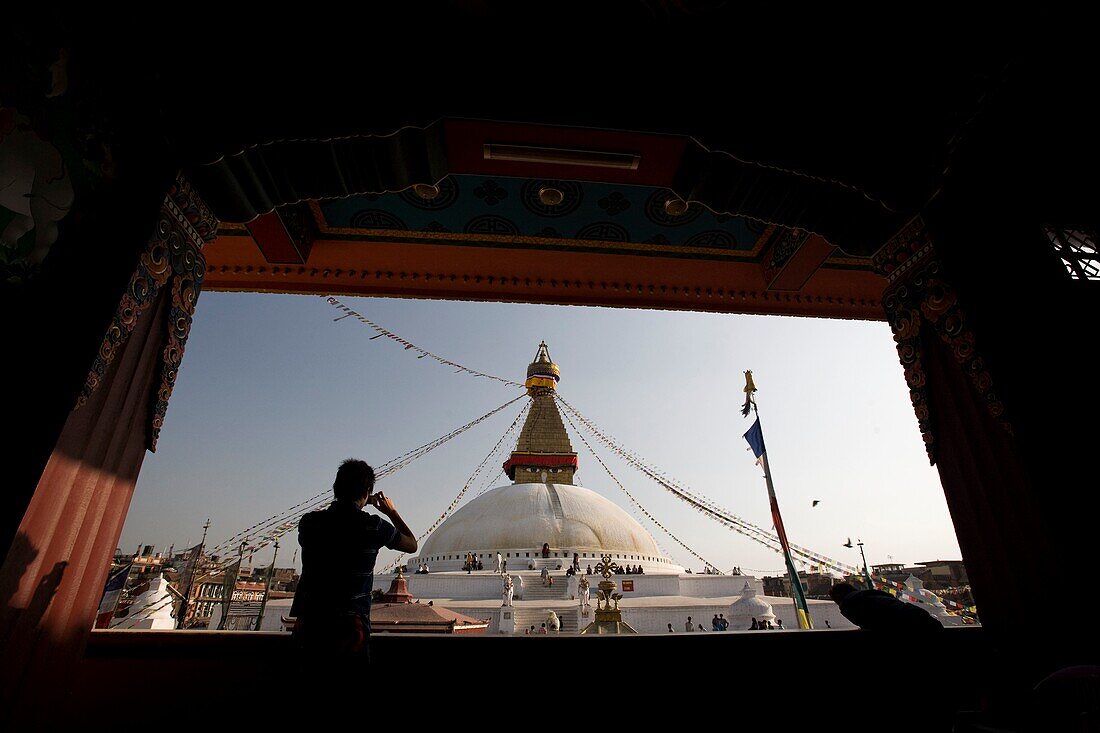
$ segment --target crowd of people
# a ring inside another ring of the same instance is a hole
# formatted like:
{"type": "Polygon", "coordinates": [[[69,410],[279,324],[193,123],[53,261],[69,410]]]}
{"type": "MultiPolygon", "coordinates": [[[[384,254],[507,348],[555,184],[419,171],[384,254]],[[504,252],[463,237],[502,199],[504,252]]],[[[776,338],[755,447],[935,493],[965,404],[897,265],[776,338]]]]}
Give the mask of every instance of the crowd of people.
{"type": "MultiPolygon", "coordinates": [[[[686,620],[684,629],[685,633],[698,632],[706,632],[702,624],[694,624],[690,615],[686,620]]],[[[671,623],[670,622],[667,626],[669,633],[676,633],[671,623]]],[[[715,628],[713,630],[717,631],[722,629],[715,628]]]]}
{"type": "MultiPolygon", "coordinates": [[[[784,628],[781,619],[777,619],[774,624],[770,621],[763,619],[759,621],[754,617],[748,630],[783,630],[784,628]]],[[[729,629],[729,620],[725,619],[723,614],[715,614],[711,621],[711,630],[715,632],[726,631],[729,629]]],[[[702,624],[695,623],[689,615],[684,624],[684,632],[686,633],[707,631],[702,624]]],[[[669,633],[675,633],[672,623],[668,623],[667,628],[669,633]]]]}
{"type": "Polygon", "coordinates": [[[774,625],[770,620],[762,619],[759,621],[753,616],[749,630],[784,630],[783,624],[781,619],[777,619],[774,625]]]}
{"type": "Polygon", "coordinates": [[[462,569],[468,573],[468,574],[475,570],[479,571],[484,570],[483,562],[473,553],[471,552],[466,555],[462,569]]]}
{"type": "MultiPolygon", "coordinates": [[[[468,573],[485,570],[484,564],[477,554],[469,551],[465,556],[462,569],[468,573]]],[[[558,563],[556,569],[561,570],[565,566],[567,577],[582,573],[579,553],[574,552],[570,565],[564,566],[565,559],[558,563]]],[[[640,564],[623,566],[615,565],[614,574],[636,575],[645,574],[644,568],[640,564]]],[[[496,555],[496,573],[507,573],[507,559],[498,551],[496,555]]],[[[543,547],[535,553],[547,559],[550,555],[549,543],[544,543],[543,547]]],[[[416,574],[425,574],[429,572],[428,562],[420,562],[416,574]]],[[[528,558],[527,569],[532,570],[536,569],[535,558],[528,558]]],[[[594,572],[590,562],[584,570],[584,574],[590,575],[594,572]]],[[[403,568],[407,573],[407,568],[403,568]]]]}

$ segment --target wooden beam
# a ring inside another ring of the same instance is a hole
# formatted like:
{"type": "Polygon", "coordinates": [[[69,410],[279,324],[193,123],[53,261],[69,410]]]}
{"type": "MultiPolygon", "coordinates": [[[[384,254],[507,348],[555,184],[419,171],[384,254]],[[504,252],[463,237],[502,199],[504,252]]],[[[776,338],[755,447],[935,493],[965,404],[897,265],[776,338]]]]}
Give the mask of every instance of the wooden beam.
{"type": "MultiPolygon", "coordinates": [[[[312,245],[311,237],[304,237],[300,231],[295,236],[283,218],[292,213],[277,209],[262,215],[245,225],[267,262],[282,264],[301,264],[307,261],[312,245]]],[[[292,219],[297,219],[298,213],[294,212],[292,219]]]]}
{"type": "Polygon", "coordinates": [[[798,292],[813,275],[837,249],[821,237],[797,230],[778,228],[762,252],[762,265],[769,290],[798,292]]]}
{"type": "Polygon", "coordinates": [[[616,254],[371,241],[367,242],[316,240],[308,264],[274,265],[268,262],[249,237],[224,235],[204,249],[209,266],[203,290],[312,293],[561,304],[827,317],[876,320],[884,318],[879,298],[886,280],[868,270],[817,269],[799,292],[769,292],[758,262],[668,258],[616,254]]]}

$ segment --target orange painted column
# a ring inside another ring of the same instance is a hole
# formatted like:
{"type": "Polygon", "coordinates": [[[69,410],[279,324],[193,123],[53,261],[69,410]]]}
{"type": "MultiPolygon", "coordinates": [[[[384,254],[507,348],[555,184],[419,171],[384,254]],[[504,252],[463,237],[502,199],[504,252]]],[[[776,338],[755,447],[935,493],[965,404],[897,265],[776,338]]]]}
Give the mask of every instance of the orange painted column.
{"type": "MultiPolygon", "coordinates": [[[[92,364],[79,400],[68,416],[27,507],[0,572],[5,604],[0,611],[0,686],[3,709],[0,719],[10,718],[24,724],[47,723],[64,704],[67,678],[82,657],[146,450],[154,447],[182,355],[206,264],[200,250],[205,238],[193,220],[209,215],[180,179],[165,198],[157,223],[92,364]]],[[[212,237],[213,227],[201,227],[212,237]]]]}
{"type": "Polygon", "coordinates": [[[17,578],[17,589],[4,620],[5,644],[3,688],[23,705],[45,705],[57,695],[58,674],[79,658],[92,623],[147,446],[149,421],[159,358],[164,342],[162,327],[168,293],[159,295],[155,307],[138,318],[134,332],[108,372],[108,378],[81,409],[71,412],[16,536],[15,547],[0,572],[6,584],[17,578]],[[44,679],[50,679],[49,687],[39,687],[44,679]]]}

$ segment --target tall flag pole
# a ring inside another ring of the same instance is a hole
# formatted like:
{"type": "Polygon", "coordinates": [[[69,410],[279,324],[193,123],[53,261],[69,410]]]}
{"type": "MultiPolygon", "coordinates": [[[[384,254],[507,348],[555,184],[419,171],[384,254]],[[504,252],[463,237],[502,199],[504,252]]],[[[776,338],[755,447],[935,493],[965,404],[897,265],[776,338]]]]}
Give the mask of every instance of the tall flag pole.
{"type": "Polygon", "coordinates": [[[755,412],[756,419],[752,426],[743,436],[756,456],[757,462],[764,470],[774,528],[780,541],[786,566],[791,582],[792,597],[800,629],[812,629],[813,625],[804,591],[792,558],[788,541],[779,508],[766,452],[759,414],[754,395],[757,390],[754,384],[751,371],[745,371],[746,383],[744,390],[746,396],[741,415],[748,417],[750,410],[755,412]]]}
{"type": "Polygon", "coordinates": [[[254,630],[258,631],[261,630],[262,622],[271,588],[273,578],[275,570],[275,564],[277,557],[278,550],[280,546],[277,538],[274,544],[274,552],[272,562],[267,575],[264,592],[254,630]]]}
{"type": "Polygon", "coordinates": [[[187,550],[187,558],[184,565],[184,569],[180,579],[182,587],[182,597],[177,619],[177,629],[184,629],[195,575],[202,557],[208,529],[211,521],[208,517],[203,527],[203,536],[199,544],[187,550]]]}
{"type": "Polygon", "coordinates": [[[243,560],[243,552],[248,543],[243,542],[238,550],[239,555],[238,560],[226,568],[223,585],[221,604],[222,615],[218,626],[218,630],[226,630],[230,610],[232,607],[232,599],[236,586],[237,580],[243,560]]]}

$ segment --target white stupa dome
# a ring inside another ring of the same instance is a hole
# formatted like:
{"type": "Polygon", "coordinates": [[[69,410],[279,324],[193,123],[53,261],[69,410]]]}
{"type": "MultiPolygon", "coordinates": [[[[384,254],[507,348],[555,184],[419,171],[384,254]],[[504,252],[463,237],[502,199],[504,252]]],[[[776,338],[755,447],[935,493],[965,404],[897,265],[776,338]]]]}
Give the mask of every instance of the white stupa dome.
{"type": "Polygon", "coordinates": [[[555,400],[555,393],[561,370],[550,357],[546,342],[541,342],[533,362],[528,366],[526,386],[531,402],[514,450],[502,468],[513,484],[494,489],[464,505],[442,523],[426,540],[418,557],[410,560],[410,566],[426,561],[432,571],[462,569],[469,552],[484,568],[496,571],[496,557],[499,552],[509,571],[565,568],[577,554],[581,570],[595,569],[603,555],[610,555],[612,563],[631,568],[640,566],[643,572],[678,573],[684,569],[663,556],[652,536],[622,508],[596,493],[573,483],[579,464],[555,400]]]}
{"type": "Polygon", "coordinates": [[[452,563],[469,552],[494,558],[498,550],[509,559],[509,570],[525,568],[529,558],[539,558],[544,542],[551,547],[551,557],[572,559],[573,552],[582,555],[582,566],[596,563],[600,554],[610,554],[614,562],[623,565],[640,565],[648,572],[678,572],[683,569],[663,556],[652,536],[622,508],[591,490],[580,486],[548,483],[517,483],[493,489],[460,508],[427,538],[415,562],[426,559],[434,570],[452,569],[452,563]]]}
{"type": "Polygon", "coordinates": [[[172,614],[173,610],[172,595],[168,589],[168,581],[161,577],[156,577],[150,580],[148,589],[135,598],[130,607],[133,611],[129,616],[112,619],[111,628],[138,629],[176,629],[176,621],[172,614]]]}

